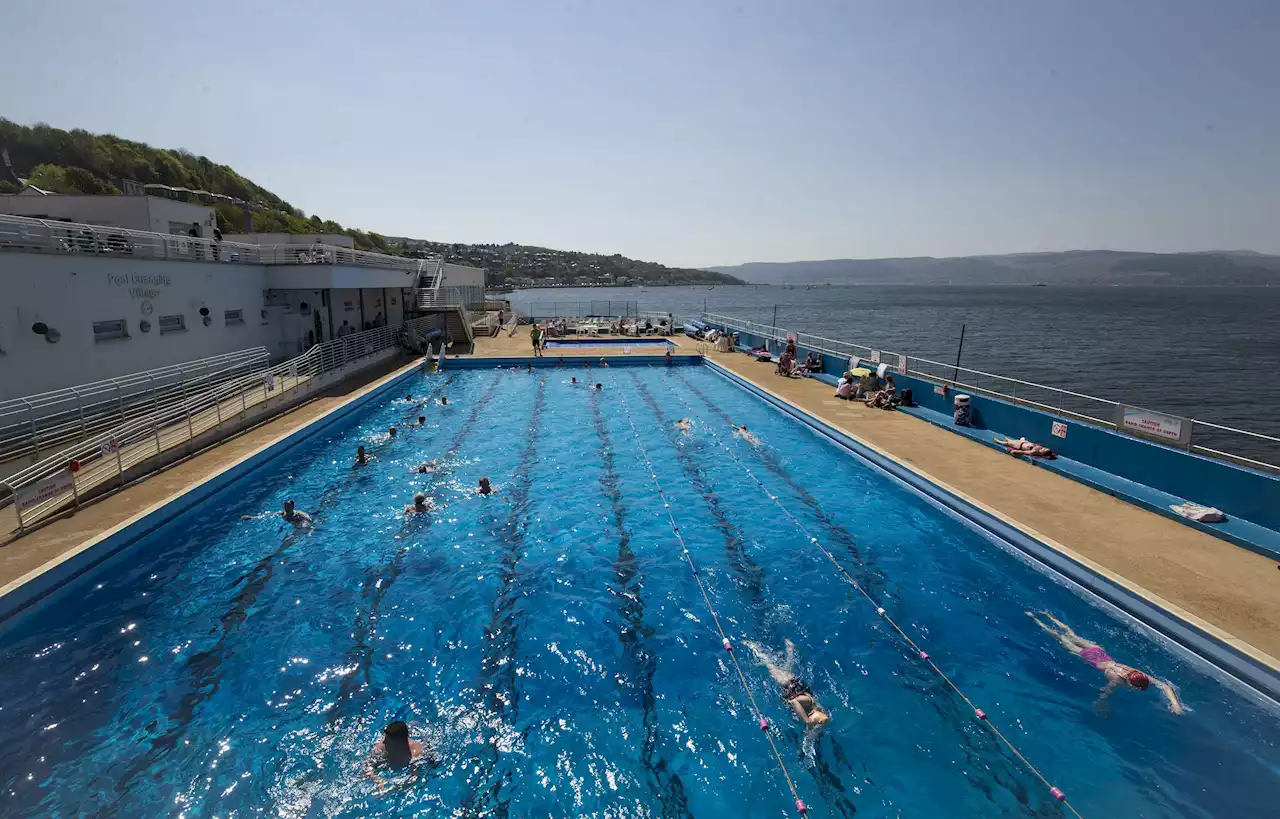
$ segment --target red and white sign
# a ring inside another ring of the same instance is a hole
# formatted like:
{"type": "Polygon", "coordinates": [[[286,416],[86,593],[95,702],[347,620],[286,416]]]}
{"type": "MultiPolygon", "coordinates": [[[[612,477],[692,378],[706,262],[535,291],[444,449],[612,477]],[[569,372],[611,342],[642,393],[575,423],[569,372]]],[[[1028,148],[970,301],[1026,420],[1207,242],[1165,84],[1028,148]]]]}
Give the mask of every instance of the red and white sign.
{"type": "Polygon", "coordinates": [[[1067,425],[1063,422],[1052,422],[1051,434],[1055,437],[1065,439],[1067,436],[1067,425]]]}
{"type": "Polygon", "coordinates": [[[897,356],[898,362],[897,367],[897,371],[902,374],[906,374],[908,367],[907,356],[900,354],[897,356]]]}
{"type": "Polygon", "coordinates": [[[101,454],[105,457],[114,454],[118,451],[118,442],[113,436],[101,444],[100,448],[101,454]]]}
{"type": "Polygon", "coordinates": [[[1184,423],[1184,419],[1133,407],[1121,407],[1120,418],[1120,428],[1125,431],[1159,440],[1175,443],[1185,443],[1184,436],[1189,437],[1190,427],[1184,423]]]}
{"type": "Polygon", "coordinates": [[[945,385],[935,385],[933,388],[933,392],[938,395],[945,395],[947,390],[945,385]]]}
{"type": "Polygon", "coordinates": [[[25,512],[32,508],[61,495],[72,491],[74,486],[74,474],[70,469],[66,469],[56,475],[15,491],[15,499],[19,512],[25,512]]]}

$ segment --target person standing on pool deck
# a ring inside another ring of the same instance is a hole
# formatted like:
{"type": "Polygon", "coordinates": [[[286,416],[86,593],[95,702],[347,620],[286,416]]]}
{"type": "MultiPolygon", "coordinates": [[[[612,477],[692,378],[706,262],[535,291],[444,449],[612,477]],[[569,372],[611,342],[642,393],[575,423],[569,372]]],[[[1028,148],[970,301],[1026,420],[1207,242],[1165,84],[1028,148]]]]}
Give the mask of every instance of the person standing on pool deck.
{"type": "Polygon", "coordinates": [[[782,699],[810,729],[819,729],[830,722],[830,717],[816,700],[807,684],[791,671],[794,666],[795,645],[788,638],[785,642],[786,654],[782,664],[776,663],[774,657],[753,641],[744,641],[782,689],[782,699]]]}
{"type": "Polygon", "coordinates": [[[1169,710],[1175,714],[1183,714],[1186,709],[1169,683],[1150,676],[1140,670],[1116,662],[1100,645],[1079,636],[1071,628],[1047,611],[1042,612],[1055,626],[1050,626],[1041,621],[1035,613],[1028,610],[1027,614],[1046,632],[1057,639],[1066,649],[1093,668],[1103,673],[1108,682],[1095,704],[1099,707],[1117,689],[1125,684],[1139,690],[1145,690],[1152,684],[1164,694],[1169,704],[1169,710]]]}
{"type": "Polygon", "coordinates": [[[531,331],[531,341],[535,357],[539,357],[542,355],[541,350],[541,342],[542,332],[538,323],[533,323],[531,331]]]}

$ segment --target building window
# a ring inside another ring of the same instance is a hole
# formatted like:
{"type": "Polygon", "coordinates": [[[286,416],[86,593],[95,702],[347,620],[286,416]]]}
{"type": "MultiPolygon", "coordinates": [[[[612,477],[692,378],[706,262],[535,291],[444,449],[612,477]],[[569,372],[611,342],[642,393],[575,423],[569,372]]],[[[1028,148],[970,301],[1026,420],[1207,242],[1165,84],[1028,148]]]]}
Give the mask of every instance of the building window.
{"type": "Polygon", "coordinates": [[[161,316],[159,320],[159,330],[160,334],[165,334],[179,332],[183,332],[187,329],[185,326],[185,316],[181,314],[176,315],[161,316]]]}
{"type": "Polygon", "coordinates": [[[117,339],[128,338],[127,321],[123,319],[118,320],[98,321],[93,323],[94,341],[99,342],[117,339]]]}
{"type": "Polygon", "coordinates": [[[244,324],[242,310],[238,309],[234,310],[224,310],[224,324],[227,326],[244,324]]]}

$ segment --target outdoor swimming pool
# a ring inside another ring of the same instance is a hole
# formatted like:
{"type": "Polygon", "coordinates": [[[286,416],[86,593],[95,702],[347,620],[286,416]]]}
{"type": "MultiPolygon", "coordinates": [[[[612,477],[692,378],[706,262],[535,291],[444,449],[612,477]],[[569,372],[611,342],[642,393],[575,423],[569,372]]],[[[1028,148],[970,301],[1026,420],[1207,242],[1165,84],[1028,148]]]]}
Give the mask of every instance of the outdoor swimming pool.
{"type": "Polygon", "coordinates": [[[588,337],[586,338],[569,338],[547,339],[545,345],[548,349],[560,347],[564,348],[587,347],[642,347],[646,348],[663,347],[673,348],[675,346],[665,338],[646,337],[630,338],[606,338],[588,337]]]}
{"type": "Polygon", "coordinates": [[[797,646],[800,673],[833,717],[829,729],[807,743],[765,670],[741,647],[739,660],[810,816],[1062,816],[1069,815],[858,595],[712,436],[746,423],[764,446],[725,436],[725,443],[926,649],[1086,817],[1257,816],[1280,802],[1280,711],[1024,562],[706,367],[594,367],[602,392],[567,383],[570,370],[473,370],[414,377],[193,509],[5,625],[0,634],[0,808],[6,816],[647,816],[772,817],[795,815],[788,788],[745,699],[645,468],[640,444],[652,460],[725,629],[733,640],[797,646]],[[1172,716],[1155,691],[1116,693],[1106,715],[1093,711],[1102,676],[1063,651],[1024,615],[1045,608],[1125,661],[1176,683],[1191,712],[1172,716]],[[438,747],[442,762],[411,787],[381,797],[361,775],[363,759],[387,721],[399,718],[438,747]],[[288,497],[317,518],[314,534],[296,533],[279,519],[240,519],[279,506],[288,497]],[[421,488],[442,508],[424,519],[405,519],[400,511],[421,488]],[[469,495],[481,474],[491,477],[500,498],[469,495]],[[434,456],[448,471],[424,477],[411,468],[434,456]],[[362,442],[377,460],[355,469],[350,456],[362,442]],[[687,438],[672,426],[683,416],[695,421],[687,438]]]}

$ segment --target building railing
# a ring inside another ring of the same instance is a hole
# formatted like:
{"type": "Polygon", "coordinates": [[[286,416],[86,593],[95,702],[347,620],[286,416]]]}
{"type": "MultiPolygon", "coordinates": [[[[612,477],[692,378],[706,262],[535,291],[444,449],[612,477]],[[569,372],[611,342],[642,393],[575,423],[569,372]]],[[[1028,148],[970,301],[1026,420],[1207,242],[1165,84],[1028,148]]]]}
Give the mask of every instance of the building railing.
{"type": "Polygon", "coordinates": [[[117,227],[66,222],[0,214],[0,250],[42,253],[73,254],[91,254],[106,258],[157,259],[181,261],[284,265],[307,264],[333,264],[413,271],[421,271],[425,260],[395,256],[323,244],[309,245],[298,244],[260,245],[128,229],[117,227]]]}
{"type": "Polygon", "coordinates": [[[485,309],[484,291],[482,287],[437,287],[429,289],[416,289],[412,295],[412,305],[420,310],[460,307],[469,314],[476,313],[483,313],[485,309]]]}
{"type": "Polygon", "coordinates": [[[569,301],[533,302],[525,306],[515,306],[516,311],[520,318],[529,321],[538,321],[557,318],[616,318],[633,317],[639,314],[639,305],[638,301],[610,300],[594,300],[590,301],[569,301]]]}
{"type": "Polygon", "coordinates": [[[134,418],[150,414],[224,382],[264,368],[270,358],[265,346],[248,349],[33,395],[0,401],[0,463],[22,457],[35,457],[69,441],[83,439],[134,418]]]}
{"type": "Polygon", "coordinates": [[[427,318],[408,321],[403,327],[381,327],[339,338],[314,346],[303,355],[228,381],[142,417],[135,418],[72,445],[5,479],[0,486],[13,494],[1,501],[16,504],[20,531],[68,506],[78,506],[83,495],[115,479],[122,481],[127,470],[173,447],[190,444],[197,436],[267,400],[316,389],[318,377],[335,373],[399,346],[406,335],[417,334],[430,326],[427,318]]]}
{"type": "Polygon", "coordinates": [[[1126,409],[1150,412],[1187,424],[1188,428],[1178,446],[1190,452],[1270,472],[1280,472],[1280,437],[1273,436],[1179,415],[1149,410],[1143,407],[1061,388],[889,350],[810,334],[713,313],[702,313],[702,320],[735,331],[768,339],[776,346],[783,345],[789,337],[794,337],[798,347],[844,358],[856,355],[864,361],[876,360],[907,373],[968,392],[986,395],[1065,417],[1126,432],[1119,416],[1126,409]]]}

